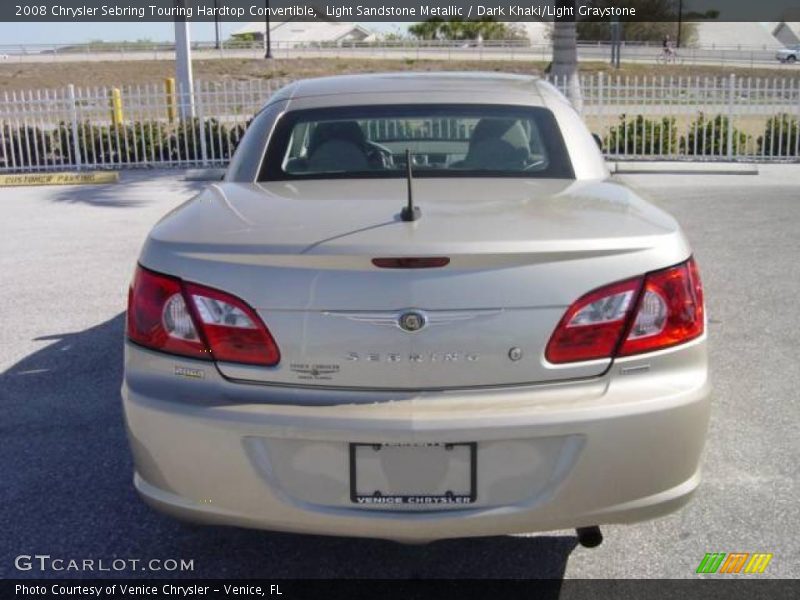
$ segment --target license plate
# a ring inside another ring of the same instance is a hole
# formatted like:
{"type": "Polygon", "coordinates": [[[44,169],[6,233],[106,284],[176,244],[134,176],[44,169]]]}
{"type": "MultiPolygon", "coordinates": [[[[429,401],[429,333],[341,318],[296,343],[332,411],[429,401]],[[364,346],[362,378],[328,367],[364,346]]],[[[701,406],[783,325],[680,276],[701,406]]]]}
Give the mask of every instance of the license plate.
{"type": "Polygon", "coordinates": [[[476,443],[384,444],[369,444],[355,443],[350,445],[350,492],[352,502],[361,505],[389,506],[394,505],[462,505],[476,502],[476,443]]]}

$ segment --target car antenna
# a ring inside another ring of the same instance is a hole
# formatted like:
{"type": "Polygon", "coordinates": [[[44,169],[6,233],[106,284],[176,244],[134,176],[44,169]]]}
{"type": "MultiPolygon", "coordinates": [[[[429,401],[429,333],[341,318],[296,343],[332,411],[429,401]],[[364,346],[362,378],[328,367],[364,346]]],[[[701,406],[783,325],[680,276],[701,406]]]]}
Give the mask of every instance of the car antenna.
{"type": "Polygon", "coordinates": [[[411,222],[421,219],[421,209],[413,204],[413,186],[412,163],[412,157],[410,149],[407,148],[405,152],[406,158],[407,191],[408,195],[407,200],[407,205],[402,209],[400,215],[403,222],[411,222]]]}

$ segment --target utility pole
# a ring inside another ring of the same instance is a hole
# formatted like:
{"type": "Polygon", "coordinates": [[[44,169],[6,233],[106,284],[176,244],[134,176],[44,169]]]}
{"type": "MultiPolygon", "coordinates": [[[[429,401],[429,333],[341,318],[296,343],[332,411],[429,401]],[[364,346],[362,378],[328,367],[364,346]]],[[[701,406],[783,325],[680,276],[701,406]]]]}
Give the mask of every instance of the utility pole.
{"type": "Polygon", "coordinates": [[[270,10],[269,0],[265,0],[265,59],[272,59],[271,43],[270,22],[270,15],[269,8],[270,10]]]}
{"type": "MultiPolygon", "coordinates": [[[[189,24],[185,17],[177,16],[175,21],[176,76],[178,88],[178,101],[179,115],[182,120],[192,119],[195,115],[193,92],[193,78],[191,58],[191,48],[189,24]]],[[[176,0],[176,6],[185,7],[185,0],[176,0]]]]}
{"type": "Polygon", "coordinates": [[[676,47],[679,48],[681,47],[682,19],[682,6],[683,0],[679,0],[678,17],[678,29],[676,39],[676,47]]]}
{"type": "Polygon", "coordinates": [[[214,7],[215,11],[214,15],[215,25],[215,49],[219,50],[221,45],[220,40],[220,25],[218,11],[218,0],[214,0],[214,7]]]}
{"type": "Polygon", "coordinates": [[[577,28],[575,20],[575,11],[576,0],[556,0],[556,6],[563,16],[555,19],[553,27],[552,45],[553,53],[551,74],[555,82],[563,91],[578,113],[582,112],[583,100],[578,71],[577,40],[577,28]]]}
{"type": "Polygon", "coordinates": [[[611,30],[611,65],[616,69],[620,69],[621,39],[621,25],[617,17],[613,17],[610,24],[611,30]]]}

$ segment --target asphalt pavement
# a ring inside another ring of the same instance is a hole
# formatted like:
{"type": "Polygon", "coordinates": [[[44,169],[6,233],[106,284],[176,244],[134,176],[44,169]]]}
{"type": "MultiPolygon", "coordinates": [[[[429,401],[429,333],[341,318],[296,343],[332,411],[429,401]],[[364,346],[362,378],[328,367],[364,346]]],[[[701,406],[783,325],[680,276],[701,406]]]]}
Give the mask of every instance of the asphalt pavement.
{"type": "MultiPolygon", "coordinates": [[[[42,554],[65,559],[181,559],[193,561],[193,571],[168,575],[207,577],[461,577],[566,578],[691,577],[706,552],[766,552],[774,555],[764,577],[800,577],[799,395],[800,377],[797,342],[800,323],[800,166],[765,166],[759,175],[621,175],[621,179],[678,218],[694,246],[704,279],[710,320],[711,358],[715,387],[713,416],[704,462],[705,478],[694,501],[682,511],[659,520],[633,525],[604,527],[605,543],[593,551],[577,546],[573,531],[438,542],[423,546],[408,546],[386,541],[305,536],[183,524],[152,511],[135,496],[120,404],[123,324],[127,287],[140,245],[153,222],[205,185],[184,181],[180,172],[130,172],[116,185],[0,189],[0,449],[0,577],[88,577],[93,573],[18,571],[14,564],[16,556],[42,554]]],[[[94,573],[100,576],[158,577],[168,573],[134,571],[94,573]]]]}

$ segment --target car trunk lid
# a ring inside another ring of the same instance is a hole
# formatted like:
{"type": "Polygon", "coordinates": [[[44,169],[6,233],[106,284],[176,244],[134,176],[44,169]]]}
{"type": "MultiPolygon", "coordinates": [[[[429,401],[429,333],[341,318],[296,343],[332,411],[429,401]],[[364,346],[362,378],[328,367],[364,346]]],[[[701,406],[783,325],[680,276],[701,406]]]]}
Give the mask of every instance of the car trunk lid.
{"type": "Polygon", "coordinates": [[[428,389],[519,384],[596,376],[607,370],[609,360],[554,366],[544,359],[545,345],[568,305],[591,289],[685,260],[689,250],[674,220],[621,186],[605,182],[484,178],[480,179],[417,179],[414,194],[423,215],[417,222],[402,222],[398,215],[406,200],[405,180],[315,181],[217,185],[164,219],[152,232],[141,259],[144,265],[237,295],[254,307],[271,330],[281,350],[282,363],[271,368],[220,364],[220,371],[230,378],[256,382],[359,388],[428,389]],[[385,269],[374,266],[373,258],[446,257],[450,263],[443,267],[419,269],[385,269]],[[419,323],[419,328],[404,328],[404,320],[419,323]]]}

